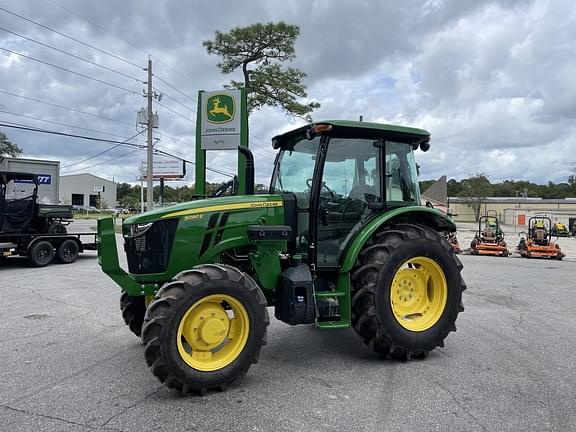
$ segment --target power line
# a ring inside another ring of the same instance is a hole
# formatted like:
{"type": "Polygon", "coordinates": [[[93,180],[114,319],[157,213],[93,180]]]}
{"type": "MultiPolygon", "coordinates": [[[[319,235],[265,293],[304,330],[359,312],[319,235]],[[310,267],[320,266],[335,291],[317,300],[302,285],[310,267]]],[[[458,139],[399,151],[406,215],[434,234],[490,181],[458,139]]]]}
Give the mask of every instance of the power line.
{"type": "Polygon", "coordinates": [[[162,94],[162,96],[167,98],[173,101],[179,105],[189,110],[195,114],[197,113],[196,109],[190,107],[182,103],[176,99],[167,94],[161,90],[154,88],[154,90],[156,90],[162,94]]]}
{"type": "Polygon", "coordinates": [[[95,164],[79,169],[71,171],[65,174],[71,174],[76,172],[85,171],[90,168],[104,164],[116,160],[123,158],[141,150],[142,149],[135,149],[124,154],[95,164]]]}
{"type": "Polygon", "coordinates": [[[69,137],[94,141],[111,143],[116,144],[120,144],[131,147],[144,148],[144,146],[139,145],[130,143],[126,143],[122,141],[118,141],[94,137],[66,133],[37,128],[26,125],[5,121],[0,120],[0,127],[5,127],[35,132],[61,136],[69,137]]]}
{"type": "MultiPolygon", "coordinates": [[[[187,80],[194,83],[195,79],[194,78],[181,71],[178,70],[170,66],[168,63],[157,56],[151,56],[157,59],[158,61],[166,66],[166,68],[174,72],[183,77],[187,80]]],[[[196,102],[197,101],[193,98],[189,96],[186,97],[189,97],[196,102]]],[[[167,83],[164,81],[163,81],[163,82],[167,83]]],[[[177,90],[177,91],[181,92],[178,90],[177,90]]]]}
{"type": "MultiPolygon", "coordinates": [[[[109,31],[102,26],[78,13],[66,7],[54,0],[46,0],[48,1],[69,13],[81,19],[102,31],[127,45],[147,55],[151,55],[151,53],[129,42],[117,35],[109,31]]],[[[192,77],[168,65],[169,64],[158,56],[152,55],[157,61],[163,64],[172,71],[175,72],[188,80],[194,80],[192,77]]],[[[197,100],[195,98],[184,93],[180,90],[160,77],[156,76],[156,78],[186,97],[192,99],[196,104],[197,100]]]]}
{"type": "Polygon", "coordinates": [[[172,109],[157,101],[154,101],[156,104],[177,115],[193,123],[197,123],[193,120],[178,112],[172,109]]]}
{"type": "Polygon", "coordinates": [[[170,135],[164,132],[159,132],[155,131],[156,134],[161,137],[165,137],[188,144],[188,141],[187,141],[182,138],[178,138],[170,135]]]}
{"type": "Polygon", "coordinates": [[[90,80],[98,82],[105,85],[119,89],[131,94],[139,95],[139,93],[129,89],[89,76],[57,65],[29,56],[20,53],[1,47],[0,46],[0,50],[1,50],[41,63],[55,68],[61,70],[77,75],[90,80]]]}
{"type": "Polygon", "coordinates": [[[0,113],[2,113],[34,120],[67,127],[98,133],[105,135],[112,136],[120,138],[126,138],[123,136],[109,133],[73,125],[40,118],[12,112],[1,110],[0,109],[0,113]]]}
{"type": "Polygon", "coordinates": [[[122,121],[108,117],[79,110],[49,102],[21,95],[0,89],[0,93],[1,93],[16,97],[51,106],[59,108],[73,112],[82,114],[102,119],[114,122],[131,126],[135,124],[122,121]]]}
{"type": "MultiPolygon", "coordinates": [[[[4,127],[35,132],[82,139],[94,141],[111,143],[136,148],[140,150],[146,147],[122,141],[117,141],[86,136],[65,133],[43,129],[30,127],[26,125],[10,122],[0,120],[0,127],[4,127]]],[[[177,159],[195,165],[195,162],[186,159],[161,150],[155,150],[156,153],[177,159]]],[[[232,176],[234,174],[211,168],[206,167],[207,170],[226,176],[232,176]]]]}
{"type": "Polygon", "coordinates": [[[155,78],[182,95],[190,99],[196,103],[197,103],[197,99],[193,97],[188,95],[177,88],[176,87],[160,77],[156,75],[155,74],[155,78]]]}
{"type": "Polygon", "coordinates": [[[107,55],[123,62],[131,65],[140,69],[144,69],[139,65],[134,63],[121,57],[104,50],[98,48],[94,46],[79,40],[42,24],[20,15],[1,7],[0,6],[0,10],[1,10],[14,16],[43,28],[59,35],[93,49],[99,52],[107,55]]]}
{"type": "Polygon", "coordinates": [[[119,75],[137,81],[139,84],[142,81],[137,78],[116,70],[100,64],[84,58],[60,49],[44,43],[4,28],[0,27],[0,30],[17,36],[24,39],[35,43],[53,50],[85,62],[103,69],[110,71],[119,75]]]}
{"type": "MultiPolygon", "coordinates": [[[[115,149],[122,145],[121,144],[117,144],[112,147],[97,154],[77,162],[72,163],[64,166],[61,168],[66,168],[71,166],[76,165],[95,158],[115,149]]],[[[126,143],[137,136],[144,132],[144,130],[128,138],[122,143],[126,143]]]]}
{"type": "Polygon", "coordinates": [[[147,55],[151,54],[134,45],[128,42],[117,35],[107,30],[103,27],[93,21],[92,21],[80,14],[66,7],[59,3],[54,0],[48,0],[48,1],[69,13],[81,19],[97,28],[120,41],[131,47],[136,49],[147,55]]]}

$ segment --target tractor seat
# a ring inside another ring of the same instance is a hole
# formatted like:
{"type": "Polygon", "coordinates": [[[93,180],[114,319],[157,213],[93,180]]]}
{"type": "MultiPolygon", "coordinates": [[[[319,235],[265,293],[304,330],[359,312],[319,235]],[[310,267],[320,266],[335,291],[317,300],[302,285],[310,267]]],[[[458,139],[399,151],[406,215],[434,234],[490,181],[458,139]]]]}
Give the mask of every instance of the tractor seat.
{"type": "Polygon", "coordinates": [[[535,232],[535,239],[541,241],[546,239],[546,231],[543,229],[536,229],[535,232]]]}
{"type": "Polygon", "coordinates": [[[496,237],[495,232],[492,228],[486,228],[483,233],[483,236],[488,239],[492,239],[496,237]]]}

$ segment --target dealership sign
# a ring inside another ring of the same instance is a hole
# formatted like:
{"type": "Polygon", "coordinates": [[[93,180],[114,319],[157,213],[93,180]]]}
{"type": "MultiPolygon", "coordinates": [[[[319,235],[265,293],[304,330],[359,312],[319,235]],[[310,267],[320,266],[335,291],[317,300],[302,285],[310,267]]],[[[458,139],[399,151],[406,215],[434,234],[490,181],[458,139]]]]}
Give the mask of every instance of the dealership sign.
{"type": "Polygon", "coordinates": [[[240,145],[241,123],[241,111],[240,107],[241,95],[240,90],[223,90],[211,92],[200,92],[201,120],[201,148],[204,150],[235,150],[240,145]]]}

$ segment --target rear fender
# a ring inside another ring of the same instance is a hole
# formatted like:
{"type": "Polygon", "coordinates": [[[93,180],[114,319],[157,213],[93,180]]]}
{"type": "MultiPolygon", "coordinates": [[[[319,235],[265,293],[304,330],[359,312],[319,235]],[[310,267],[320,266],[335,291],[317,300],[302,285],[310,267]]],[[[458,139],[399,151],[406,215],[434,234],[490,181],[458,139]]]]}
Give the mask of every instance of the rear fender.
{"type": "Polygon", "coordinates": [[[350,243],[344,255],[340,272],[349,272],[353,267],[357,259],[360,252],[366,243],[372,236],[376,232],[386,225],[398,223],[407,223],[425,225],[437,231],[456,231],[456,226],[453,220],[445,214],[438,210],[430,208],[418,206],[409,206],[394,209],[386,212],[373,219],[357,233],[350,243]]]}

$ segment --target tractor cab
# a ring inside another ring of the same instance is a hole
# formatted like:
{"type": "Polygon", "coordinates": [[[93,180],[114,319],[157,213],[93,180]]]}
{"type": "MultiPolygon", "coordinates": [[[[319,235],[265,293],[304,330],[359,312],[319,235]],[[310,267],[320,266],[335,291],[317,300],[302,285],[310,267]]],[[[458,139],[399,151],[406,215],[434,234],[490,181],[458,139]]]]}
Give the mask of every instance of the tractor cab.
{"type": "Polygon", "coordinates": [[[270,186],[270,193],[282,195],[285,201],[290,203],[285,210],[292,213],[294,234],[293,246],[297,253],[307,254],[310,262],[321,266],[337,266],[347,245],[357,232],[359,228],[379,212],[399,207],[420,205],[420,197],[417,179],[417,170],[413,152],[414,148],[428,149],[429,136],[426,131],[410,128],[401,128],[369,123],[340,121],[306,126],[273,139],[273,146],[279,150],[270,186]]]}

